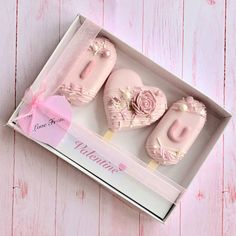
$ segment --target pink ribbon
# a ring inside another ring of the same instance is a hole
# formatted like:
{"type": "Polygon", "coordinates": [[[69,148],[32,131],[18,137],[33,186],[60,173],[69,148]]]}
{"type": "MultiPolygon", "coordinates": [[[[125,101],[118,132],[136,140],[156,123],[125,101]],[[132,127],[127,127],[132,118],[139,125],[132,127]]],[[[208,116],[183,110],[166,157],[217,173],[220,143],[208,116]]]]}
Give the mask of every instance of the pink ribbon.
{"type": "Polygon", "coordinates": [[[43,80],[38,90],[35,93],[31,88],[31,87],[26,90],[24,96],[22,100],[24,103],[28,105],[29,109],[30,110],[26,113],[19,116],[15,119],[15,121],[31,116],[33,117],[31,118],[27,132],[28,134],[32,128],[32,126],[34,119],[35,110],[40,109],[40,110],[45,107],[42,105],[43,97],[44,99],[44,94],[46,90],[46,85],[44,81],[43,80]]]}
{"type": "MultiPolygon", "coordinates": [[[[60,114],[56,111],[55,111],[54,107],[48,107],[46,103],[45,104],[45,99],[46,83],[42,82],[39,89],[34,93],[31,88],[27,89],[24,96],[22,100],[26,104],[29,111],[24,114],[19,115],[15,120],[15,121],[28,117],[32,116],[31,117],[28,128],[26,133],[29,135],[30,131],[32,130],[32,126],[34,123],[35,116],[36,112],[40,111],[41,112],[45,115],[49,117],[55,116],[53,117],[55,117],[64,119],[65,121],[70,123],[72,121],[71,120],[67,118],[66,114],[60,114]]],[[[64,129],[67,129],[66,124],[67,123],[63,122],[58,124],[58,126],[64,129]]]]}

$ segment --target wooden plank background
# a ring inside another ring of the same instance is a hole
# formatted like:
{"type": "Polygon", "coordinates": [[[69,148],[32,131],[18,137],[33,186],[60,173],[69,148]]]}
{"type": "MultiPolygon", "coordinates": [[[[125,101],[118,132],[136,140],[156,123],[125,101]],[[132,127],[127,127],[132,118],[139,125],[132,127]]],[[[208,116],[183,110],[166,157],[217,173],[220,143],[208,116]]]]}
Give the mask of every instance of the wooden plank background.
{"type": "MultiPolygon", "coordinates": [[[[0,28],[1,32],[0,43],[0,123],[4,123],[21,99],[25,90],[33,81],[78,12],[97,22],[129,44],[145,54],[161,65],[203,91],[236,115],[236,0],[79,0],[12,0],[6,1],[0,0],[0,28]]],[[[45,236],[49,235],[111,236],[149,236],[154,235],[167,236],[236,236],[236,159],[235,144],[236,136],[234,115],[231,123],[194,180],[182,201],[169,219],[166,225],[161,224],[123,202],[83,174],[37,145],[6,127],[0,127],[0,235],[36,235],[45,236]]]]}

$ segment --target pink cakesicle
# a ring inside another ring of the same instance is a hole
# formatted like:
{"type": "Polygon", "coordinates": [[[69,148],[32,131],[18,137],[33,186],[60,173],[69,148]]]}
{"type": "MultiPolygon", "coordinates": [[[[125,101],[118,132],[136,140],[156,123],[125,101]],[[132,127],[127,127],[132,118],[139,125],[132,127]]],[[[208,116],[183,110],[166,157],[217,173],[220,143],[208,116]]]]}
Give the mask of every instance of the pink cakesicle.
{"type": "Polygon", "coordinates": [[[176,164],[182,159],[196,139],[203,127],[206,121],[206,109],[204,104],[196,100],[192,97],[187,97],[174,103],[167,112],[157,125],[151,134],[148,138],[146,144],[146,149],[149,156],[156,160],[158,164],[165,165],[169,165],[176,164]]]}
{"type": "Polygon", "coordinates": [[[160,118],[164,113],[167,108],[167,102],[165,94],[157,87],[151,87],[143,85],[142,81],[139,75],[135,72],[131,70],[127,69],[120,69],[113,72],[109,77],[106,83],[104,91],[104,103],[107,120],[109,129],[113,131],[143,127],[151,124],[160,118]]]}
{"type": "Polygon", "coordinates": [[[86,104],[93,100],[99,90],[111,72],[116,62],[117,54],[114,45],[107,39],[103,37],[97,37],[91,44],[87,51],[86,50],[82,57],[79,57],[72,68],[67,74],[62,84],[60,85],[57,93],[66,97],[69,102],[73,105],[78,106],[86,104]]]}

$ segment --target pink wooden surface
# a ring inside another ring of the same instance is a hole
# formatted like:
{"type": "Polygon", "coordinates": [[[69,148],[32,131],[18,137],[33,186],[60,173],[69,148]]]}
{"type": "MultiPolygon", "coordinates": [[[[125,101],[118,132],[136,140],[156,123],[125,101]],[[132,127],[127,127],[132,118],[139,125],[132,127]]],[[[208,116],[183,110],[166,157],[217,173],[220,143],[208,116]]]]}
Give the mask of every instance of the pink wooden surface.
{"type": "MultiPolygon", "coordinates": [[[[4,122],[20,100],[26,88],[31,84],[75,16],[79,11],[104,27],[166,68],[203,91],[236,115],[236,13],[236,1],[232,0],[118,0],[59,0],[15,1],[0,1],[0,28],[2,33],[0,39],[0,78],[1,83],[0,106],[0,123],[4,122]]],[[[195,179],[180,204],[169,219],[166,225],[161,224],[123,202],[83,174],[32,142],[6,128],[0,128],[0,190],[0,235],[105,235],[132,235],[215,236],[221,235],[230,236],[236,235],[236,186],[235,117],[231,123],[195,179]]]]}

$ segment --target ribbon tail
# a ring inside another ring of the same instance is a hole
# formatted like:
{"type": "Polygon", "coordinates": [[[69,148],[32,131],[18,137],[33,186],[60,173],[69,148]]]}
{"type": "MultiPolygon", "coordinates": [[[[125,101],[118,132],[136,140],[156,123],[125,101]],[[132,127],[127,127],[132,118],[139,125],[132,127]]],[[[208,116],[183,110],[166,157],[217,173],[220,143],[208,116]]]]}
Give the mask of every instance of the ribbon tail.
{"type": "Polygon", "coordinates": [[[27,132],[29,135],[32,129],[32,124],[35,122],[33,122],[35,117],[34,114],[34,112],[32,112],[32,117],[31,117],[27,131],[27,132]]]}
{"type": "Polygon", "coordinates": [[[33,111],[32,113],[32,108],[29,112],[23,115],[21,115],[15,118],[14,121],[18,121],[19,120],[27,117],[32,115],[33,111]]]}

